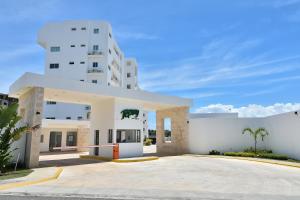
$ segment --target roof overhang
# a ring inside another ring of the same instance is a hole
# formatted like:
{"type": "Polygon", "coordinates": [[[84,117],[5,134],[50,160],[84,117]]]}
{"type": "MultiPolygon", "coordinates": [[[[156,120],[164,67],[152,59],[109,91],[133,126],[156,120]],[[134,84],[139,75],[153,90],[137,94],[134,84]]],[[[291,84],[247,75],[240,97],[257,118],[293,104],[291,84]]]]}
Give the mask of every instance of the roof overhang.
{"type": "Polygon", "coordinates": [[[25,73],[9,87],[9,95],[12,97],[18,98],[32,88],[37,87],[44,88],[44,99],[54,101],[70,103],[84,104],[89,105],[99,100],[108,99],[117,99],[124,100],[139,104],[143,106],[145,110],[153,110],[164,109],[183,106],[188,107],[192,106],[192,101],[191,99],[162,95],[157,93],[142,91],[144,90],[130,90],[123,88],[99,85],[91,83],[77,81],[75,80],[70,80],[52,76],[49,76],[31,73],[25,73]]]}

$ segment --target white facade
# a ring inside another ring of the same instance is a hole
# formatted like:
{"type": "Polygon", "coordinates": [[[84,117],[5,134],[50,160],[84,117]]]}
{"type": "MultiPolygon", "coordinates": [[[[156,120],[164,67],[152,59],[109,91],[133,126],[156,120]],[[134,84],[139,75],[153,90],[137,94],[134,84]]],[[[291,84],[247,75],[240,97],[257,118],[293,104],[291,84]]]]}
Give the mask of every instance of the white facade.
{"type": "MultiPolygon", "coordinates": [[[[66,79],[92,83],[99,85],[115,87],[121,87],[136,90],[138,89],[138,78],[137,80],[138,66],[135,58],[125,58],[124,53],[122,52],[113,36],[112,29],[109,23],[101,21],[64,21],[66,22],[50,23],[46,24],[40,31],[38,35],[38,42],[45,50],[45,75],[60,77],[66,79]]],[[[91,112],[91,107],[87,105],[83,105],[73,104],[51,101],[44,102],[44,119],[73,120],[89,120],[91,112]]],[[[144,126],[143,129],[145,133],[148,132],[148,120],[145,113],[143,122],[144,126]]]]}

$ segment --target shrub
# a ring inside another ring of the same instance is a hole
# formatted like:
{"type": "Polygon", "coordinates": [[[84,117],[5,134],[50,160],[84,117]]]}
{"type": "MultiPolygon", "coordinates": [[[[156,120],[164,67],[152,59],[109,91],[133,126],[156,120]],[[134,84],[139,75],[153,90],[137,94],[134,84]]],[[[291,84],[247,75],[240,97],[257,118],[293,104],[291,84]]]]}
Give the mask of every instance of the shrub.
{"type": "Polygon", "coordinates": [[[267,153],[262,153],[246,152],[225,152],[224,155],[227,156],[232,156],[247,157],[264,158],[270,159],[281,160],[288,160],[288,157],[284,155],[279,154],[267,153]]]}
{"type": "Polygon", "coordinates": [[[258,157],[270,159],[281,160],[288,160],[288,157],[285,155],[278,154],[266,153],[262,153],[257,156],[258,157]]]}
{"type": "MultiPolygon", "coordinates": [[[[264,149],[265,150],[256,150],[256,153],[260,154],[261,153],[272,153],[272,150],[268,150],[264,149]]],[[[246,149],[245,148],[244,152],[251,153],[255,153],[255,151],[253,147],[251,147],[246,149]]]]}
{"type": "Polygon", "coordinates": [[[209,155],[220,155],[220,152],[216,150],[213,150],[209,152],[209,155]]]}
{"type": "Polygon", "coordinates": [[[152,144],[152,140],[148,138],[146,138],[144,142],[145,147],[146,146],[150,146],[152,144]]]}
{"type": "Polygon", "coordinates": [[[256,154],[251,152],[225,152],[224,155],[227,156],[233,156],[248,157],[255,157],[256,154]]]}

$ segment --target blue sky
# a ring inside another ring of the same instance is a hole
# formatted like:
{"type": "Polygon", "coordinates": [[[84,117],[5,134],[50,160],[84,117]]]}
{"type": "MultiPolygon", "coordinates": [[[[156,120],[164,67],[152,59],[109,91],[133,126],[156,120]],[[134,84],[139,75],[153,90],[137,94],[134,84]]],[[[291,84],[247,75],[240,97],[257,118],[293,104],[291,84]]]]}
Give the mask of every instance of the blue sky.
{"type": "Polygon", "coordinates": [[[136,57],[139,64],[139,80],[141,88],[151,91],[190,98],[194,99],[194,105],[191,109],[192,112],[206,112],[215,111],[219,112],[236,111],[245,116],[253,115],[260,116],[296,109],[300,109],[300,11],[300,0],[229,0],[225,1],[171,0],[132,0],[120,1],[108,0],[87,0],[83,1],[59,0],[49,0],[45,1],[35,0],[18,1],[14,0],[2,0],[0,8],[0,23],[1,27],[0,36],[0,92],[7,92],[10,84],[18,77],[26,71],[43,73],[44,59],[43,49],[37,45],[36,38],[37,32],[42,25],[50,21],[59,21],[73,19],[84,19],[107,20],[112,24],[114,34],[119,44],[126,56],[136,57]]]}

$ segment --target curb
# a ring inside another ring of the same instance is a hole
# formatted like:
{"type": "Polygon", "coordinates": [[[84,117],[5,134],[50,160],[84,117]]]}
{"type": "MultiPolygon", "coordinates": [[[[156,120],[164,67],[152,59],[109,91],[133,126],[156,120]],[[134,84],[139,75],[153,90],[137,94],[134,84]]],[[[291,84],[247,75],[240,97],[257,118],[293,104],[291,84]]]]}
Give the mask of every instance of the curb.
{"type": "Polygon", "coordinates": [[[160,158],[155,156],[147,157],[142,157],[134,159],[132,158],[128,159],[124,158],[126,159],[114,159],[103,157],[97,156],[93,156],[83,155],[79,157],[82,159],[86,159],[95,160],[106,161],[118,163],[123,163],[138,162],[142,162],[154,160],[158,160],[160,158]]]}
{"type": "Polygon", "coordinates": [[[2,185],[0,185],[0,191],[3,190],[11,189],[12,188],[28,186],[37,184],[47,182],[49,181],[58,179],[58,178],[62,172],[63,170],[63,168],[59,167],[61,168],[57,168],[56,173],[55,171],[54,175],[49,177],[36,180],[20,182],[14,183],[10,183],[2,185]]]}
{"type": "Polygon", "coordinates": [[[290,162],[289,163],[279,162],[275,161],[277,160],[269,160],[271,161],[265,160],[260,160],[256,158],[257,159],[250,159],[246,157],[241,157],[225,156],[216,156],[200,155],[186,154],[186,156],[202,157],[213,158],[220,158],[229,159],[242,160],[256,162],[270,164],[278,165],[283,166],[289,167],[300,168],[300,165],[298,164],[294,164],[290,162]]]}
{"type": "Polygon", "coordinates": [[[160,158],[158,157],[153,156],[153,157],[138,158],[136,159],[116,159],[111,161],[114,162],[119,163],[123,163],[138,162],[143,162],[148,161],[157,160],[160,158]]]}

